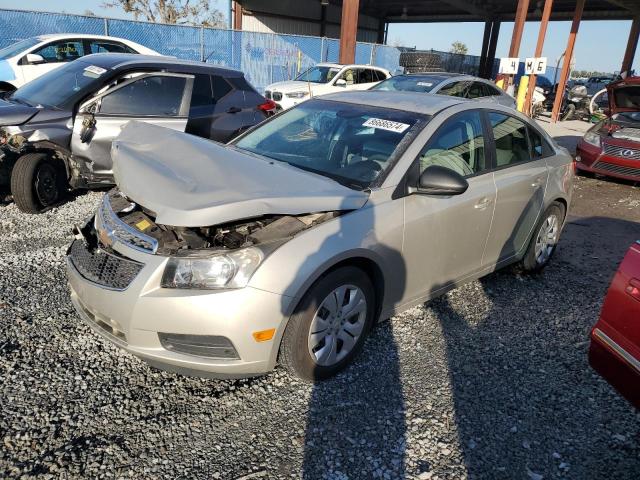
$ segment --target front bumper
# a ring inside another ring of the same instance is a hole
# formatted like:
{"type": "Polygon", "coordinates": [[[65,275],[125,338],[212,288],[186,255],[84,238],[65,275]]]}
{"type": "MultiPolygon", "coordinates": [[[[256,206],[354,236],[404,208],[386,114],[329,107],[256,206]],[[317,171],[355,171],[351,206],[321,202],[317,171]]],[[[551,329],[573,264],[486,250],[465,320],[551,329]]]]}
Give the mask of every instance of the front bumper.
{"type": "Polygon", "coordinates": [[[576,153],[576,167],[578,170],[634,181],[640,181],[640,160],[632,160],[605,154],[601,148],[580,140],[577,146],[576,153]]]}
{"type": "Polygon", "coordinates": [[[198,376],[219,378],[230,377],[244,377],[268,372],[275,367],[279,344],[286,322],[283,312],[288,302],[288,297],[248,287],[242,289],[221,291],[204,291],[160,288],[160,283],[167,257],[143,253],[118,245],[118,253],[145,265],[124,291],[105,288],[83,277],[67,256],[67,272],[72,301],[80,317],[95,331],[113,343],[160,369],[198,376]],[[161,343],[157,333],[224,336],[233,344],[239,359],[226,359],[197,356],[166,350],[161,343]],[[270,341],[257,342],[251,333],[276,328],[275,334],[270,341]]]}

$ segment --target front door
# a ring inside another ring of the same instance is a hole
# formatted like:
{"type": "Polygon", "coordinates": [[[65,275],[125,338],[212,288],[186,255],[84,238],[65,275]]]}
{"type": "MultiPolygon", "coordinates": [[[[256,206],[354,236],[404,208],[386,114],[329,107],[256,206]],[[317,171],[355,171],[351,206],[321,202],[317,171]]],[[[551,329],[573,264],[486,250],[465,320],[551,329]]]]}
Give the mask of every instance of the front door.
{"type": "Polygon", "coordinates": [[[429,295],[435,294],[442,289],[479,271],[482,266],[482,259],[492,220],[496,197],[496,188],[489,164],[489,156],[486,150],[481,113],[475,109],[458,114],[445,122],[430,139],[418,160],[420,172],[433,165],[447,167],[466,177],[470,187],[465,193],[455,196],[444,196],[413,194],[405,197],[405,229],[403,255],[407,260],[407,286],[405,298],[407,302],[429,295]]]}
{"type": "Polygon", "coordinates": [[[146,122],[185,132],[193,86],[193,76],[189,75],[157,72],[133,75],[120,84],[85,103],[76,117],[71,145],[74,158],[80,164],[85,177],[91,184],[112,183],[112,165],[110,151],[112,142],[118,135],[125,124],[133,120],[146,122]]]}
{"type": "Polygon", "coordinates": [[[527,126],[521,120],[501,112],[488,112],[495,149],[495,161],[496,169],[494,173],[497,190],[497,198],[494,219],[486,250],[484,264],[489,265],[510,259],[522,252],[541,212],[548,175],[546,163],[530,145],[527,126]]]}

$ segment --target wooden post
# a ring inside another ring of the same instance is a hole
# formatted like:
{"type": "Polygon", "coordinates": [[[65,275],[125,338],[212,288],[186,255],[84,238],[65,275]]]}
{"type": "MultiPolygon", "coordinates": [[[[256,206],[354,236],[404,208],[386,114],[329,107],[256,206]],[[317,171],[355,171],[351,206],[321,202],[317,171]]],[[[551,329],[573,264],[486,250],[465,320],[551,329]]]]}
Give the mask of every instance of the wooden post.
{"type": "Polygon", "coordinates": [[[242,30],[242,7],[239,3],[238,1],[233,1],[233,29],[236,30],[242,30]]]}
{"type": "MultiPolygon", "coordinates": [[[[541,57],[542,53],[547,29],[552,9],[553,0],[545,0],[537,42],[534,57],[541,57]]],[[[528,88],[525,100],[524,113],[531,114],[532,97],[533,95],[536,83],[536,75],[532,74],[529,79],[528,88]]]]}
{"type": "Polygon", "coordinates": [[[621,69],[621,75],[625,76],[625,72],[628,77],[632,68],[633,62],[635,55],[638,43],[640,32],[640,16],[638,16],[633,19],[631,27],[627,45],[621,69]]]}
{"type": "Polygon", "coordinates": [[[355,60],[356,38],[357,36],[358,22],[359,0],[343,0],[341,21],[340,42],[339,62],[342,64],[352,64],[355,60]]]}
{"type": "Polygon", "coordinates": [[[574,48],[576,39],[585,3],[585,0],[577,0],[574,15],[568,40],[567,47],[565,51],[562,69],[554,102],[551,119],[552,122],[557,122],[564,95],[566,85],[570,72],[570,66],[573,56],[574,48]]]}

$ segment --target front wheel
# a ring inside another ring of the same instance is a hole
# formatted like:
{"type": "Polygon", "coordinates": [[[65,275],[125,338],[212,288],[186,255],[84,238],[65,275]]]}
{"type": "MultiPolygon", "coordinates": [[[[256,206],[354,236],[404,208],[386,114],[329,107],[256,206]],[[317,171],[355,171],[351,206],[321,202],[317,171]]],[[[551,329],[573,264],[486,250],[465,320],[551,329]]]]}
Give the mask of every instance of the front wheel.
{"type": "Polygon", "coordinates": [[[62,199],[66,188],[66,177],[64,169],[59,160],[50,159],[46,153],[29,153],[19,158],[13,168],[11,176],[11,191],[14,201],[19,209],[26,213],[39,213],[56,204],[62,199]]]}
{"type": "Polygon", "coordinates": [[[558,202],[554,202],[545,211],[537,225],[522,262],[523,269],[528,272],[540,272],[550,261],[555,251],[564,219],[565,215],[564,206],[558,202]]]}
{"type": "Polygon", "coordinates": [[[285,368],[298,377],[310,381],[324,379],[334,375],[349,365],[362,348],[374,318],[374,289],[368,276],[359,268],[347,266],[336,269],[320,279],[307,291],[288,323],[283,338],[280,350],[280,361],[285,368]]]}

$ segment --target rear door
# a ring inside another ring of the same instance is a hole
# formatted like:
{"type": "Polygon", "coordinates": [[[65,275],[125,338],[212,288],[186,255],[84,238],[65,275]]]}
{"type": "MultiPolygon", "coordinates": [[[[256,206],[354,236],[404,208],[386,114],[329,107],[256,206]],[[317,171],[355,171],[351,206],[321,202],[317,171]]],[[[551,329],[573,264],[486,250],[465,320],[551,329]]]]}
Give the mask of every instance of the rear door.
{"type": "Polygon", "coordinates": [[[125,124],[133,120],[142,121],[185,132],[193,86],[194,75],[160,72],[130,74],[118,85],[83,104],[75,120],[71,145],[74,158],[87,168],[87,173],[93,183],[111,182],[112,170],[110,151],[112,141],[116,138],[125,124]]]}
{"type": "Polygon", "coordinates": [[[213,140],[225,143],[244,130],[256,123],[256,110],[254,105],[249,105],[245,91],[246,88],[251,88],[243,77],[234,77],[226,78],[221,75],[212,75],[211,77],[215,107],[211,125],[210,138],[213,140]]]}
{"type": "Polygon", "coordinates": [[[497,197],[494,217],[483,262],[485,266],[512,259],[522,252],[541,212],[548,176],[547,167],[541,147],[534,150],[529,139],[528,126],[518,118],[501,112],[489,111],[487,115],[489,130],[489,140],[492,144],[491,150],[494,156],[494,175],[497,191],[497,197]]]}

